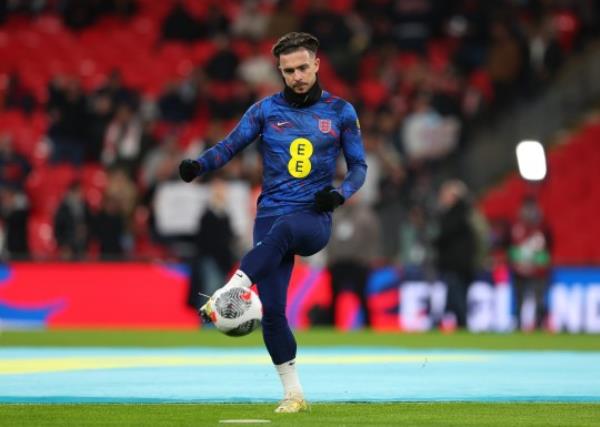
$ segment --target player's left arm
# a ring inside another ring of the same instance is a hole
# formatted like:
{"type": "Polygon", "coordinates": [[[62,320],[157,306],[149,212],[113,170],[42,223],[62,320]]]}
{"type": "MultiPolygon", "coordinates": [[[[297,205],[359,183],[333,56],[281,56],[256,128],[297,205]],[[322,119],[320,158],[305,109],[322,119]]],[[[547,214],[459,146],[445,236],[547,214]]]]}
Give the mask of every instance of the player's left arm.
{"type": "Polygon", "coordinates": [[[202,154],[197,160],[201,166],[203,172],[209,172],[223,167],[236,154],[247,146],[257,138],[261,132],[263,120],[262,109],[262,102],[258,102],[247,110],[235,128],[221,141],[202,154]]]}
{"type": "Polygon", "coordinates": [[[341,146],[344,155],[348,170],[339,191],[345,200],[352,196],[364,183],[366,176],[367,168],[359,121],[355,109],[348,102],[342,112],[341,146]]]}
{"type": "Polygon", "coordinates": [[[260,135],[263,123],[262,102],[261,100],[248,109],[234,129],[221,141],[206,151],[198,159],[186,159],[182,161],[179,167],[179,172],[181,177],[184,181],[189,182],[202,174],[213,171],[222,167],[233,158],[232,157],[251,143],[260,135]]]}

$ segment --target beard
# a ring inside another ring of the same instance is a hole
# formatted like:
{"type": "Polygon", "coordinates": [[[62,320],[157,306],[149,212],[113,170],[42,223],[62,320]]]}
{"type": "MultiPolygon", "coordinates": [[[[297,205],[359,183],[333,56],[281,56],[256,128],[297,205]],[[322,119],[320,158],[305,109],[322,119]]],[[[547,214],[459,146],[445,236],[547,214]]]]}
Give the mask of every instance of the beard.
{"type": "Polygon", "coordinates": [[[297,93],[305,93],[310,89],[310,85],[306,83],[300,83],[302,84],[297,84],[293,86],[292,85],[292,90],[297,93]]]}
{"type": "Polygon", "coordinates": [[[317,78],[312,86],[305,83],[304,84],[291,87],[284,83],[285,87],[283,93],[286,100],[292,107],[304,107],[312,105],[320,99],[322,91],[317,78]]]}

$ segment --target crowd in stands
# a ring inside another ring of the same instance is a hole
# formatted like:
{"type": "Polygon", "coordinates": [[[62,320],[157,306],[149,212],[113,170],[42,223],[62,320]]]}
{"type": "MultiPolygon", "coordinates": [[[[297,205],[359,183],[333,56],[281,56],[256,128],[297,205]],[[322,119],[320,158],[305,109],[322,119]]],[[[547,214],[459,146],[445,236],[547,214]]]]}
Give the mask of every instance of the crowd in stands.
{"type": "MultiPolygon", "coordinates": [[[[52,210],[51,231],[41,229],[53,243],[38,257],[76,259],[92,254],[106,258],[133,258],[144,255],[174,256],[172,240],[161,234],[155,197],[162,184],[177,181],[176,166],[183,157],[193,157],[220,140],[250,104],[282,87],[269,48],[277,37],[289,31],[308,31],[320,38],[321,80],[323,87],[353,103],[358,110],[369,167],[368,179],[360,195],[360,210],[351,204],[341,210],[340,218],[356,209],[334,239],[351,238],[360,218],[378,218],[377,227],[386,233],[364,232],[366,241],[380,234],[379,246],[354,265],[370,265],[376,262],[395,262],[427,271],[441,268],[434,255],[446,251],[440,230],[453,219],[444,217],[444,202],[457,197],[468,205],[468,190],[447,177],[458,177],[470,126],[508,108],[512,104],[537,95],[552,79],[562,64],[600,31],[600,5],[594,0],[492,0],[338,0],[329,2],[304,0],[184,1],[126,0],[0,0],[0,48],[9,47],[14,32],[25,31],[38,20],[51,18],[56,31],[73,34],[77,43],[92,39],[92,31],[108,22],[126,29],[134,23],[149,34],[150,44],[136,47],[155,60],[146,69],[133,60],[113,65],[92,82],[79,73],[53,72],[41,89],[26,78],[17,60],[0,65],[0,116],[17,112],[26,124],[41,122],[43,145],[30,140],[25,144],[8,128],[0,128],[0,184],[5,256],[13,258],[30,256],[29,242],[33,239],[28,220],[42,186],[32,184],[36,172],[53,165],[71,165],[75,173],[52,210]],[[166,52],[182,51],[199,52],[196,64],[192,58],[177,62],[177,72],[153,85],[143,78],[169,58],[166,52]],[[100,178],[99,194],[87,191],[80,172],[92,168],[100,178]]],[[[217,177],[246,186],[252,200],[259,186],[261,171],[256,149],[251,147],[227,166],[217,177]]],[[[348,261],[343,253],[330,259],[333,268],[348,261]]],[[[242,223],[232,227],[238,235],[250,232],[242,223]]],[[[122,47],[115,43],[107,47],[116,55],[122,47]]],[[[466,205],[458,216],[470,217],[466,205]]],[[[475,242],[468,250],[477,258],[475,242]]],[[[244,215],[253,216],[250,202],[244,215]]],[[[210,187],[210,177],[199,181],[210,187]]]]}

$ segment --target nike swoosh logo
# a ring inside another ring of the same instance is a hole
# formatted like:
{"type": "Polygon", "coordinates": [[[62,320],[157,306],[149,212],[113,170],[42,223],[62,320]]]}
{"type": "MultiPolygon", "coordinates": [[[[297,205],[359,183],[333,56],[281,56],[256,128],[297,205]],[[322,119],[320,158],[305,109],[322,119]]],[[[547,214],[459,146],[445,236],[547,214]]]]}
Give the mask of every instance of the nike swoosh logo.
{"type": "Polygon", "coordinates": [[[277,126],[279,127],[284,126],[284,125],[289,123],[288,121],[284,121],[282,122],[277,122],[276,125],[277,126]]]}

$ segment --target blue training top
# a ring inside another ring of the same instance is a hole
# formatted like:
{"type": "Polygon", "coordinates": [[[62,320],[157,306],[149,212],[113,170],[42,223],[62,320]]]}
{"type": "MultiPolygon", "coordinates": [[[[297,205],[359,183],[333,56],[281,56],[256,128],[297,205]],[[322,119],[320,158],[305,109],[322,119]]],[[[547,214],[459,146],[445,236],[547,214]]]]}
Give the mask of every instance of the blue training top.
{"type": "Polygon", "coordinates": [[[366,165],[358,118],[352,104],[323,90],[319,101],[308,107],[296,108],[289,105],[281,92],[265,98],[251,106],[245,113],[236,127],[227,137],[201,155],[198,159],[204,171],[208,172],[222,167],[236,154],[260,136],[259,150],[263,158],[263,187],[258,202],[257,218],[286,214],[310,208],[314,202],[314,194],[332,183],[340,150],[344,155],[348,170],[339,191],[346,200],[361,187],[366,177],[366,165]]]}

